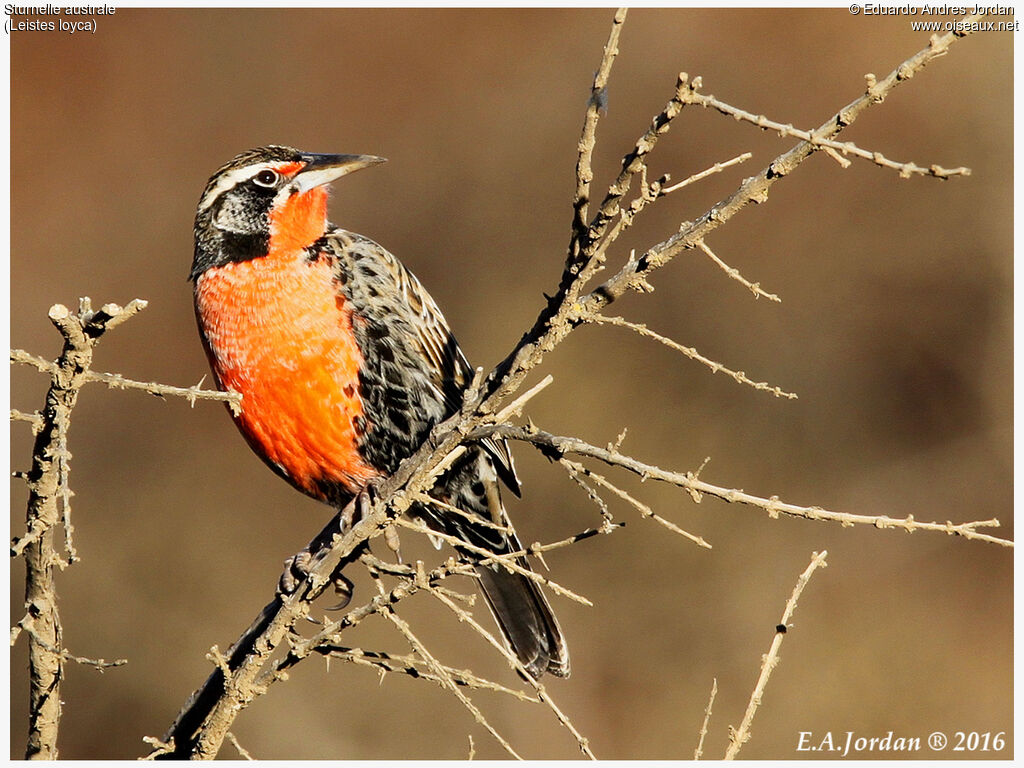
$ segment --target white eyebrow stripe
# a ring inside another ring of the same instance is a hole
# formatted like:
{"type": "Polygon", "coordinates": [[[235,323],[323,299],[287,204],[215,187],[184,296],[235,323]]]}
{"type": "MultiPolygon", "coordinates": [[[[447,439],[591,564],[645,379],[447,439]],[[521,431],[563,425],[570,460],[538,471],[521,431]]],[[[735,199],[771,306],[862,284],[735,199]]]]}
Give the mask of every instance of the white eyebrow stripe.
{"type": "Polygon", "coordinates": [[[240,182],[251,178],[261,171],[267,169],[273,169],[275,165],[280,165],[280,161],[266,162],[253,164],[224,173],[216,184],[202,198],[198,206],[198,211],[204,211],[222,194],[240,182]]]}

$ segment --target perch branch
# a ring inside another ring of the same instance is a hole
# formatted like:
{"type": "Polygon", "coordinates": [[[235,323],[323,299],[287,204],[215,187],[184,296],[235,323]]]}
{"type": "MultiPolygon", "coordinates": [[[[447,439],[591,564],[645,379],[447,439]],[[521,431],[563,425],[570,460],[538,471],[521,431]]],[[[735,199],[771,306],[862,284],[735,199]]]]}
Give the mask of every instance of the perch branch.
{"type": "MultiPolygon", "coordinates": [[[[337,518],[308,547],[311,565],[308,577],[292,595],[277,597],[235,645],[225,661],[187,705],[161,743],[174,745],[173,756],[214,757],[236,715],[284,670],[270,659],[335,573],[358,557],[368,540],[382,533],[423,494],[430,494],[439,467],[465,443],[487,434],[501,434],[543,445],[536,432],[494,424],[494,417],[519,390],[525,379],[544,357],[588,316],[596,314],[628,290],[649,287],[645,279],[683,250],[697,247],[706,236],[750,202],[763,202],[772,183],[793,171],[807,157],[854,120],[861,111],[938,56],[943,55],[959,34],[934,38],[929,48],[908,60],[891,75],[813,132],[814,141],[805,141],[771,163],[764,171],[743,183],[729,198],[638,258],[631,257],[625,267],[599,287],[584,295],[583,287],[603,266],[608,230],[618,215],[634,176],[646,177],[646,158],[684,106],[691,85],[684,74],[676,83],[676,93],[623,160],[622,169],[588,225],[592,152],[597,121],[625,12],[618,12],[591,94],[577,164],[573,233],[558,290],[517,345],[485,379],[475,376],[457,413],[435,426],[422,446],[375,489],[374,498],[358,508],[362,519],[343,533],[337,518]]],[[[727,500],[763,506],[772,516],[782,513],[817,519],[835,519],[884,525],[884,518],[839,515],[814,508],[799,508],[708,485],[690,475],[667,473],[623,456],[615,463],[641,475],[676,483],[695,494],[716,492],[727,500]]],[[[351,622],[377,612],[396,620],[391,603],[418,590],[418,578],[403,578],[398,586],[345,617],[351,622]]],[[[941,527],[948,532],[979,539],[975,524],[941,527]]],[[[575,444],[559,443],[562,455],[573,445],[581,456],[596,449],[577,440],[575,444]]],[[[294,664],[308,644],[296,642],[285,659],[294,664]]],[[[655,195],[662,184],[645,185],[640,197],[655,195]]],[[[432,672],[445,680],[445,669],[427,659],[432,672]]],[[[890,521],[912,530],[928,526],[904,521],[890,521]]],[[[589,536],[616,529],[608,524],[599,531],[583,533],[589,536]]],[[[421,645],[409,639],[417,653],[427,658],[421,645]]],[[[460,694],[449,674],[449,689],[460,694]]],[[[452,573],[471,566],[451,567],[452,573]]],[[[565,541],[579,541],[583,534],[565,541]]]]}

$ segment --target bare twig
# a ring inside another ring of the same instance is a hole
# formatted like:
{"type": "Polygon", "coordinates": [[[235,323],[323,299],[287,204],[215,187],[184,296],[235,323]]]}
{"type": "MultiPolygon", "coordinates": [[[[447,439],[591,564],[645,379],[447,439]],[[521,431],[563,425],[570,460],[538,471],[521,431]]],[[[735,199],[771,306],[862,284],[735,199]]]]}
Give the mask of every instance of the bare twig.
{"type": "Polygon", "coordinates": [[[416,500],[422,503],[430,505],[470,521],[475,525],[479,525],[508,535],[512,531],[508,526],[499,524],[468,513],[452,505],[437,499],[425,493],[416,494],[416,500]]]}
{"type": "MultiPolygon", "coordinates": [[[[370,667],[382,675],[391,673],[405,675],[418,679],[424,679],[445,686],[447,681],[426,668],[426,662],[413,656],[399,655],[322,644],[315,646],[312,650],[321,655],[362,666],[370,667]]],[[[469,670],[462,670],[443,665],[449,679],[457,685],[469,688],[489,690],[508,695],[523,701],[537,703],[541,700],[520,690],[509,688],[500,684],[475,675],[469,670]]]]}
{"type": "Polygon", "coordinates": [[[70,651],[53,646],[39,636],[33,627],[34,621],[31,615],[27,615],[12,628],[10,636],[10,642],[13,646],[22,630],[32,637],[48,651],[59,655],[62,660],[73,662],[82,666],[91,667],[102,673],[106,669],[122,666],[128,663],[128,659],[117,659],[110,661],[101,658],[95,659],[74,655],[70,651]]]}
{"type": "Polygon", "coordinates": [[[395,625],[407,640],[418,655],[425,660],[433,673],[442,680],[444,685],[466,708],[473,716],[475,720],[487,730],[511,756],[517,759],[522,759],[508,741],[491,725],[480,711],[459,688],[447,672],[445,667],[438,662],[411,630],[407,622],[396,614],[391,606],[381,606],[380,610],[381,614],[395,625]]]}
{"type": "Polygon", "coordinates": [[[753,154],[749,152],[745,152],[727,161],[716,163],[705,170],[691,176],[680,182],[668,187],[664,187],[661,191],[661,195],[667,195],[678,190],[714,174],[719,173],[730,167],[744,162],[752,158],[753,154]]]}
{"type": "Polygon", "coordinates": [[[61,565],[70,565],[78,559],[73,543],[73,534],[74,530],[71,520],[71,498],[73,494],[70,488],[69,479],[71,454],[67,446],[67,436],[70,425],[70,413],[62,411],[58,411],[55,416],[57,421],[58,433],[57,446],[53,457],[56,461],[58,478],[58,490],[61,514],[61,520],[64,530],[63,536],[65,557],[61,565]]]}
{"type": "Polygon", "coordinates": [[[37,434],[42,428],[44,422],[42,416],[37,412],[29,413],[25,413],[16,409],[10,409],[10,419],[13,421],[22,421],[30,424],[33,434],[37,434]]]}
{"type": "Polygon", "coordinates": [[[731,267],[719,258],[702,239],[696,242],[696,245],[708,255],[716,265],[720,267],[730,278],[739,282],[750,290],[757,297],[764,297],[774,302],[781,302],[781,300],[776,294],[768,293],[761,289],[759,283],[752,283],[742,276],[737,269],[731,267]]]}
{"type": "Polygon", "coordinates": [[[726,760],[734,759],[740,748],[750,738],[750,727],[757,709],[761,702],[764,691],[772,671],[779,661],[778,653],[787,631],[799,597],[814,571],[819,567],[826,567],[827,550],[820,553],[813,553],[811,562],[799,578],[786,605],[768,653],[764,656],[759,676],[749,702],[741,725],[731,733],[730,742],[725,755],[726,760]]]}
{"type": "Polygon", "coordinates": [[[694,753],[694,760],[700,760],[703,753],[704,740],[706,736],[710,719],[712,712],[712,707],[717,694],[717,678],[714,678],[712,687],[699,734],[699,740],[694,753]]]}
{"type": "MultiPolygon", "coordinates": [[[[850,163],[837,153],[855,156],[869,161],[881,167],[898,171],[901,178],[908,178],[913,175],[931,176],[943,179],[958,175],[970,175],[970,169],[963,167],[948,169],[933,164],[925,169],[912,162],[902,163],[890,160],[880,153],[862,149],[852,142],[839,142],[816,135],[816,133],[799,129],[790,124],[782,124],[771,120],[762,115],[756,115],[729,105],[711,95],[707,95],[697,92],[702,83],[700,77],[692,79],[690,89],[685,98],[687,103],[713,108],[725,115],[730,116],[737,120],[748,122],[764,130],[773,130],[783,138],[794,136],[824,150],[843,167],[848,167],[850,163]]],[[[865,75],[868,85],[868,94],[878,85],[873,74],[865,75]]]]}
{"type": "Polygon", "coordinates": [[[148,744],[152,748],[150,753],[143,758],[143,760],[154,760],[159,759],[163,756],[173,753],[175,744],[166,742],[155,737],[145,735],[142,739],[143,743],[148,744]]]}
{"type": "Polygon", "coordinates": [[[588,232],[587,218],[590,199],[590,186],[593,179],[593,173],[591,165],[593,152],[596,141],[596,129],[602,109],[606,107],[607,99],[607,85],[612,66],[618,53],[618,42],[628,9],[622,8],[616,11],[601,62],[595,74],[590,97],[585,114],[583,130],[578,146],[578,156],[576,170],[576,190],[573,204],[574,210],[573,231],[569,259],[573,261],[580,259],[580,252],[584,245],[583,241],[588,232]]]}
{"type": "Polygon", "coordinates": [[[236,750],[242,758],[248,761],[254,761],[255,759],[247,750],[243,748],[233,733],[229,732],[228,731],[227,736],[228,741],[234,746],[236,750]]]}
{"type": "Polygon", "coordinates": [[[756,382],[748,378],[744,372],[731,370],[723,365],[700,354],[695,348],[684,346],[673,340],[651,330],[645,324],[628,321],[623,318],[603,315],[593,315],[584,318],[584,322],[595,324],[612,325],[630,329],[641,335],[655,340],[662,344],[683,354],[687,357],[705,365],[715,373],[722,372],[729,376],[739,383],[747,385],[757,390],[766,391],[777,397],[782,397],[790,399],[797,399],[797,395],[765,382],[756,382]]]}
{"type": "Polygon", "coordinates": [[[781,514],[813,520],[837,522],[844,526],[869,525],[882,529],[895,528],[911,532],[919,530],[935,531],[1010,547],[1015,546],[1012,541],[977,532],[977,528],[1000,527],[999,519],[961,523],[919,522],[913,516],[897,519],[882,515],[874,516],[830,511],[816,506],[809,507],[790,504],[782,501],[776,496],[765,498],[746,493],[742,490],[725,488],[699,480],[694,473],[668,471],[612,450],[595,446],[573,437],[557,436],[533,427],[529,428],[506,425],[501,427],[483,428],[471,434],[471,438],[495,434],[508,438],[532,443],[559,458],[566,455],[587,456],[627,470],[645,479],[652,479],[678,486],[695,494],[697,500],[703,493],[727,501],[762,508],[774,519],[781,514]]]}
{"type": "Polygon", "coordinates": [[[607,504],[597,491],[583,479],[584,472],[579,471],[580,464],[563,459],[558,462],[566,471],[574,482],[586,493],[588,497],[597,507],[603,519],[602,527],[607,527],[613,524],[614,519],[607,504]]]}
{"type": "MultiPolygon", "coordinates": [[[[141,382],[126,378],[119,374],[86,371],[84,375],[84,382],[101,382],[113,389],[134,389],[144,391],[158,397],[169,396],[183,397],[194,407],[196,400],[210,400],[226,402],[233,411],[238,411],[242,396],[237,393],[202,389],[202,380],[195,385],[186,388],[167,385],[154,382],[141,382]]],[[[52,374],[56,368],[53,363],[20,349],[10,349],[10,362],[29,365],[43,372],[52,374]]]]}
{"type": "Polygon", "coordinates": [[[495,423],[503,423],[516,416],[520,415],[525,404],[550,385],[553,381],[553,376],[547,375],[543,379],[496,414],[494,418],[495,423]]]}
{"type": "Polygon", "coordinates": [[[692,541],[703,548],[712,549],[711,545],[702,537],[689,533],[670,521],[657,514],[648,506],[640,501],[624,490],[616,486],[604,477],[593,472],[581,464],[563,458],[559,461],[578,475],[584,475],[592,479],[598,484],[615,494],[639,511],[642,517],[653,519],[667,529],[692,541]]]}

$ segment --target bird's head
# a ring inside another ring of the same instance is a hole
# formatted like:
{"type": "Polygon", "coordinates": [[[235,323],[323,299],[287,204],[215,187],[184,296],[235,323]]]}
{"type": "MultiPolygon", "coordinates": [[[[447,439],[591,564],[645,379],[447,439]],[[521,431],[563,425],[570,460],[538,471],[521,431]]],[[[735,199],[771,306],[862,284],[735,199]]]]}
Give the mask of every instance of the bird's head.
{"type": "Polygon", "coordinates": [[[343,175],[384,162],[383,158],[367,155],[307,153],[287,146],[271,145],[243,152],[220,168],[210,179],[199,201],[195,222],[195,256],[190,276],[193,280],[208,268],[264,256],[272,252],[300,250],[310,245],[323,235],[326,227],[328,185],[343,175]]]}

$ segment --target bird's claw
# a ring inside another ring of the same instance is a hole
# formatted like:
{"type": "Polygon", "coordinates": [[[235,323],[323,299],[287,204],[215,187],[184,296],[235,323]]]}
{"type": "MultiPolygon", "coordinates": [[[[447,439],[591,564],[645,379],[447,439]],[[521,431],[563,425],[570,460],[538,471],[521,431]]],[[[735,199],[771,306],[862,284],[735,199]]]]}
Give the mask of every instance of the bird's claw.
{"type": "Polygon", "coordinates": [[[334,587],[335,593],[339,598],[341,602],[325,609],[329,611],[336,611],[345,608],[351,601],[354,591],[354,585],[350,580],[340,573],[335,573],[332,577],[332,583],[334,587]]]}
{"type": "Polygon", "coordinates": [[[282,595],[290,595],[294,593],[301,583],[305,581],[309,574],[309,567],[312,557],[311,553],[305,549],[286,559],[284,563],[284,570],[278,584],[278,593],[282,595]]]}

